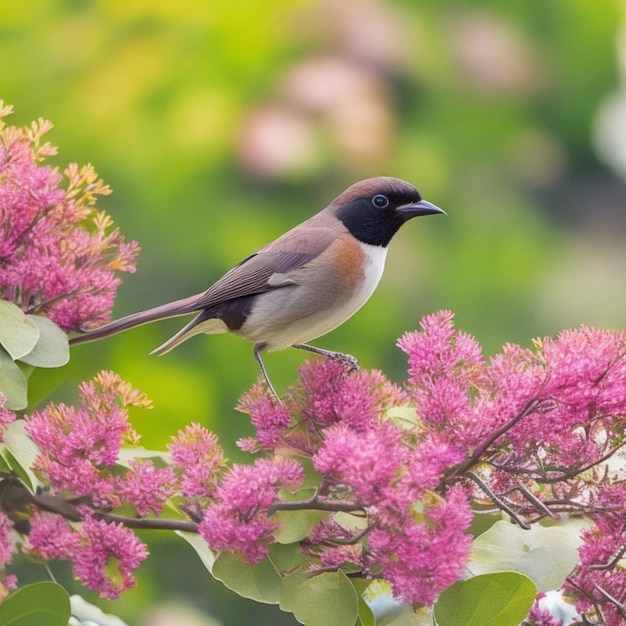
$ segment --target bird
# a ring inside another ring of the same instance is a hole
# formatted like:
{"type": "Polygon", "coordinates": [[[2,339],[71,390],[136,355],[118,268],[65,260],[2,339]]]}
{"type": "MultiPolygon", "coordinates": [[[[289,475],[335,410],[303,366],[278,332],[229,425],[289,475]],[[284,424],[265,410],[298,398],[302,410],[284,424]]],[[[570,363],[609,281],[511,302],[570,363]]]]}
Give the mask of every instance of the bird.
{"type": "Polygon", "coordinates": [[[308,343],[331,331],[345,322],[367,302],[377,286],[383,273],[389,243],[403,224],[416,217],[446,212],[423,198],[415,186],[399,178],[380,176],[356,182],[333,200],[327,207],[245,258],[226,273],[204,292],[126,316],[70,338],[71,345],[107,337],[143,324],[173,317],[196,314],[185,326],[150,354],[163,355],[196,334],[232,333],[254,343],[253,354],[270,391],[279,400],[261,356],[263,351],[276,351],[292,347],[309,351],[346,364],[352,369],[360,367],[354,356],[313,346],[308,343]]]}

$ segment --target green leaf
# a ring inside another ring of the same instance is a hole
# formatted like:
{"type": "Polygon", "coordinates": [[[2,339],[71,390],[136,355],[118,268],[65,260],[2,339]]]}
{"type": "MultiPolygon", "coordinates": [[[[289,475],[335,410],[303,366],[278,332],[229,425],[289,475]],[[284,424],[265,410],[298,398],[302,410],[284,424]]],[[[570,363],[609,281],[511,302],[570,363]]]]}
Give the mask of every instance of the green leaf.
{"type": "Polygon", "coordinates": [[[268,558],[264,558],[260,563],[252,565],[244,562],[238,555],[228,552],[222,552],[215,561],[212,571],[213,576],[224,583],[227,587],[244,597],[268,604],[278,604],[280,597],[282,582],[280,574],[268,558]]]}
{"type": "Polygon", "coordinates": [[[308,495],[312,495],[319,486],[322,477],[321,473],[314,468],[312,459],[307,457],[297,456],[296,458],[298,462],[302,467],[305,475],[301,490],[296,495],[295,499],[301,499],[306,497],[307,489],[311,490],[308,495]]]}
{"type": "Polygon", "coordinates": [[[211,572],[216,559],[215,553],[210,549],[205,541],[199,534],[195,533],[180,531],[174,531],[181,537],[190,544],[192,548],[196,551],[202,562],[208,571],[211,572]]]}
{"type": "Polygon", "coordinates": [[[35,346],[40,336],[40,332],[37,326],[30,320],[26,316],[21,309],[14,304],[5,300],[0,300],[0,343],[10,355],[13,360],[20,359],[31,352],[35,346]]]}
{"type": "Polygon", "coordinates": [[[363,598],[359,596],[358,601],[358,617],[357,626],[376,626],[376,620],[372,611],[368,604],[364,600],[363,598]]]}
{"type": "Polygon", "coordinates": [[[71,614],[69,597],[65,589],[56,583],[45,581],[25,586],[10,594],[0,605],[0,626],[60,626],[67,626],[71,614]]]}
{"type": "Polygon", "coordinates": [[[358,594],[348,577],[340,570],[326,573],[312,577],[297,588],[293,602],[293,612],[297,619],[307,626],[352,626],[357,622],[359,607],[358,594]]]}
{"type": "Polygon", "coordinates": [[[390,419],[398,426],[403,429],[408,430],[414,428],[420,421],[415,408],[403,406],[396,406],[388,409],[385,413],[385,418],[390,419]]]}
{"type": "Polygon", "coordinates": [[[333,521],[340,525],[344,529],[356,534],[359,532],[364,530],[368,525],[368,521],[366,517],[360,516],[345,512],[338,512],[333,514],[333,521]]]}
{"type": "Polygon", "coordinates": [[[30,468],[41,451],[25,431],[25,425],[23,420],[18,420],[8,425],[4,434],[4,443],[8,451],[12,456],[6,459],[16,472],[33,488],[40,483],[30,468]],[[13,465],[17,462],[17,466],[13,465]]]}
{"type": "Polygon", "coordinates": [[[134,446],[122,446],[119,451],[117,464],[126,467],[130,467],[130,461],[136,459],[148,459],[153,461],[158,466],[165,467],[171,463],[171,458],[169,452],[154,450],[149,450],[141,446],[134,446]]]}
{"type": "Polygon", "coordinates": [[[593,524],[589,521],[572,519],[565,523],[547,527],[535,525],[530,530],[525,530],[516,525],[503,521],[497,522],[475,540],[472,546],[472,556],[467,569],[474,575],[506,571],[512,571],[524,574],[533,580],[541,592],[559,588],[578,562],[578,548],[581,543],[580,534],[582,529],[593,524]]]}
{"type": "Polygon", "coordinates": [[[298,590],[306,582],[312,578],[311,574],[307,572],[307,567],[304,565],[299,567],[289,575],[282,578],[282,582],[279,605],[282,610],[286,612],[294,612],[298,590]]]}
{"type": "Polygon", "coordinates": [[[269,546],[269,557],[276,568],[281,572],[291,572],[301,565],[305,557],[302,552],[298,543],[286,544],[275,543],[269,546]]]}
{"type": "Polygon", "coordinates": [[[328,518],[328,512],[312,510],[299,510],[297,511],[279,511],[272,516],[272,520],[277,521],[280,525],[274,533],[275,540],[280,543],[289,544],[300,541],[309,535],[311,530],[314,525],[328,518]]]}
{"type": "Polygon", "coordinates": [[[5,408],[12,410],[20,410],[26,408],[27,404],[27,382],[22,372],[9,355],[4,349],[0,348],[0,390],[6,397],[5,408]]]}
{"type": "Polygon", "coordinates": [[[69,343],[67,335],[53,322],[46,317],[33,315],[27,315],[27,319],[35,325],[39,331],[39,339],[33,349],[25,355],[19,358],[24,362],[37,367],[51,368],[60,367],[69,362],[69,343]]]}
{"type": "Polygon", "coordinates": [[[444,591],[435,606],[435,616],[439,626],[518,626],[530,610],[537,594],[537,588],[531,579],[516,572],[503,572],[478,576],[465,581],[459,581],[444,591]]]}

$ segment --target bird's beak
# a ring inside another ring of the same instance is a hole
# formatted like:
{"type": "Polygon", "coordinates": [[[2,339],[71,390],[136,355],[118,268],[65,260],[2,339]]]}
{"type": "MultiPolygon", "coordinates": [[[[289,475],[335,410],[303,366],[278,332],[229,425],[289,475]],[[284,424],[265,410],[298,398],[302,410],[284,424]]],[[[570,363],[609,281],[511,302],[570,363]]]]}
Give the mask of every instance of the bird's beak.
{"type": "Polygon", "coordinates": [[[415,217],[433,214],[446,214],[444,210],[425,200],[420,200],[420,201],[401,206],[397,208],[397,212],[399,213],[407,220],[415,217]]]}

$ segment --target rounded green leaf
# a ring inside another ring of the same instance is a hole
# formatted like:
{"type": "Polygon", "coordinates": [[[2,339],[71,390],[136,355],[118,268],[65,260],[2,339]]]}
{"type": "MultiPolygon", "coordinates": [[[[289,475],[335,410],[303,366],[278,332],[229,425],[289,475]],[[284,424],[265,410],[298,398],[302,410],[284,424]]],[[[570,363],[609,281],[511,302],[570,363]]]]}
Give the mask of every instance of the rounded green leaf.
{"type": "Polygon", "coordinates": [[[176,531],[177,534],[190,544],[192,548],[196,551],[202,562],[208,571],[211,572],[216,559],[215,553],[210,549],[205,541],[199,534],[195,533],[180,531],[176,531]]]}
{"type": "Polygon", "coordinates": [[[525,530],[516,525],[503,521],[497,522],[475,540],[472,546],[472,554],[468,569],[474,575],[506,571],[514,571],[524,574],[533,580],[541,592],[559,588],[578,562],[578,548],[581,543],[580,533],[585,526],[593,525],[590,521],[572,519],[565,523],[547,527],[535,525],[530,529],[525,530]]]}
{"type": "Polygon", "coordinates": [[[303,563],[304,557],[300,547],[299,543],[287,544],[274,543],[269,546],[269,558],[277,569],[281,572],[293,571],[303,563]]]}
{"type": "Polygon", "coordinates": [[[26,316],[21,309],[14,304],[5,300],[0,300],[0,343],[10,355],[13,360],[19,359],[31,352],[35,346],[40,336],[40,332],[37,326],[30,320],[26,316]]]}
{"type": "Polygon", "coordinates": [[[372,611],[368,604],[364,601],[362,597],[358,597],[358,619],[357,626],[376,626],[376,620],[372,611]]]}
{"type": "Polygon", "coordinates": [[[27,315],[27,319],[31,321],[39,330],[39,339],[36,344],[30,352],[20,358],[21,361],[37,367],[51,368],[64,366],[69,360],[69,343],[67,335],[53,322],[46,317],[33,315],[27,315]]]}
{"type": "Polygon", "coordinates": [[[419,417],[415,408],[412,407],[397,406],[389,408],[385,413],[385,418],[390,419],[399,427],[406,430],[414,428],[415,426],[419,424],[419,417]]]}
{"type": "Polygon", "coordinates": [[[69,597],[65,589],[56,583],[44,581],[22,587],[7,597],[0,605],[0,626],[60,626],[67,626],[71,614],[69,597]]]}
{"type": "Polygon", "coordinates": [[[278,604],[280,597],[282,582],[281,576],[269,559],[265,558],[258,564],[251,565],[243,561],[238,555],[228,552],[222,552],[216,559],[212,569],[213,576],[224,583],[227,587],[244,597],[268,604],[278,604]]]}
{"type": "Polygon", "coordinates": [[[357,592],[349,579],[342,570],[317,575],[307,580],[295,590],[295,596],[293,600],[293,612],[296,618],[307,626],[353,626],[357,621],[359,609],[359,600],[357,592]]]}
{"type": "Polygon", "coordinates": [[[302,565],[288,575],[283,577],[279,605],[281,609],[286,612],[293,612],[295,607],[298,590],[305,582],[311,579],[312,575],[308,573],[306,565],[302,565]]]}
{"type": "Polygon", "coordinates": [[[314,525],[328,518],[328,512],[312,510],[299,510],[297,511],[279,511],[272,516],[272,520],[274,520],[281,525],[274,533],[274,537],[277,542],[285,544],[289,544],[300,541],[309,535],[314,525]]]}
{"type": "Polygon", "coordinates": [[[38,447],[25,431],[25,427],[24,420],[16,420],[7,426],[4,435],[4,443],[10,456],[6,457],[7,462],[11,465],[12,469],[32,488],[40,483],[30,468],[32,467],[36,458],[40,452],[38,447]]]}
{"type": "Polygon", "coordinates": [[[435,606],[435,616],[439,626],[518,626],[527,615],[536,597],[537,589],[534,583],[530,578],[516,572],[504,572],[477,576],[465,581],[459,581],[444,591],[435,606]]]}
{"type": "Polygon", "coordinates": [[[27,381],[19,367],[15,364],[10,356],[4,349],[0,348],[0,391],[6,396],[5,407],[11,410],[20,410],[26,408],[27,404],[27,381]]]}

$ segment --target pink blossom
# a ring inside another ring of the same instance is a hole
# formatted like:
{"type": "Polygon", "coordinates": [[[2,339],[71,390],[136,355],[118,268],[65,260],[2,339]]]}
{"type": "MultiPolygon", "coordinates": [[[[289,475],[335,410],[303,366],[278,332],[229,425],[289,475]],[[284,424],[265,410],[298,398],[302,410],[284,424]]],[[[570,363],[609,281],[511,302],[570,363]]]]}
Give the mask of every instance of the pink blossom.
{"type": "Polygon", "coordinates": [[[148,555],[146,547],[131,530],[120,524],[112,523],[88,517],[83,521],[80,536],[80,545],[73,556],[74,573],[89,589],[98,591],[101,597],[109,599],[116,599],[120,593],[133,587],[135,583],[133,572],[148,555]]]}
{"type": "Polygon", "coordinates": [[[440,484],[446,470],[461,462],[464,457],[454,446],[446,442],[444,438],[432,435],[427,435],[410,456],[408,464],[408,471],[402,480],[409,483],[421,493],[427,489],[436,489],[440,484]]]}
{"type": "Polygon", "coordinates": [[[623,384],[626,377],[626,331],[615,332],[583,326],[576,330],[564,330],[554,339],[546,338],[541,343],[541,350],[548,374],[545,393],[565,404],[572,405],[580,404],[587,405],[592,401],[610,407],[623,407],[626,403],[626,389],[623,384]]]}
{"type": "Polygon", "coordinates": [[[327,481],[331,484],[339,484],[351,489],[361,502],[374,503],[379,501],[385,489],[408,457],[408,449],[401,444],[402,431],[390,421],[386,421],[365,432],[359,432],[343,424],[338,424],[325,430],[324,439],[313,458],[314,467],[326,476],[327,481]]]}
{"type": "Polygon", "coordinates": [[[554,617],[550,611],[542,602],[545,596],[543,593],[539,593],[527,617],[523,623],[524,626],[562,626],[563,623],[561,619],[554,617]]]}
{"type": "Polygon", "coordinates": [[[441,432],[448,443],[456,445],[459,450],[467,451],[479,443],[492,430],[493,424],[486,412],[477,410],[478,404],[477,399],[490,391],[490,382],[485,371],[485,364],[480,347],[473,337],[453,328],[453,315],[449,310],[423,317],[421,323],[422,331],[405,334],[398,342],[399,347],[407,353],[409,362],[409,390],[422,420],[430,427],[441,432]]]}
{"type": "Polygon", "coordinates": [[[172,443],[167,445],[172,457],[173,465],[177,467],[182,474],[181,485],[181,492],[187,497],[212,495],[217,484],[221,470],[224,464],[223,452],[215,435],[196,423],[191,423],[179,432],[177,436],[172,438],[172,443]]]}
{"type": "Polygon", "coordinates": [[[38,513],[31,518],[31,530],[28,537],[30,546],[29,551],[33,551],[45,559],[51,559],[55,558],[65,560],[72,559],[80,545],[80,538],[79,533],[75,531],[65,519],[59,515],[48,513],[38,513]]]}
{"type": "Polygon", "coordinates": [[[623,623],[623,619],[613,604],[607,602],[603,591],[623,604],[626,600],[626,572],[617,564],[626,545],[626,532],[624,512],[624,503],[626,499],[626,485],[622,483],[610,483],[602,482],[589,497],[590,501],[600,512],[593,516],[595,526],[582,532],[583,543],[579,550],[579,564],[574,572],[569,578],[566,586],[583,595],[578,599],[577,608],[581,611],[591,610],[596,602],[604,606],[606,623],[611,626],[616,626],[623,623]]]}
{"type": "MultiPolygon", "coordinates": [[[[41,119],[27,128],[7,126],[0,120],[0,287],[0,297],[14,302],[26,312],[45,314],[65,330],[78,329],[106,321],[110,315],[116,290],[120,282],[117,272],[133,272],[139,248],[135,242],[127,243],[107,215],[95,211],[96,196],[111,193],[89,165],[82,168],[72,164],[61,175],[56,168],[40,164],[44,159],[56,153],[56,149],[41,139],[53,126],[41,119]]],[[[0,119],[11,112],[11,107],[3,107],[0,101],[0,119]]]]}
{"type": "Polygon", "coordinates": [[[55,558],[72,561],[75,575],[91,590],[98,591],[103,598],[114,599],[122,592],[134,586],[135,580],[132,573],[148,555],[146,548],[131,530],[121,525],[96,519],[88,513],[82,523],[72,526],[59,515],[45,513],[34,516],[29,536],[30,552],[34,552],[47,559],[55,558]]]}
{"type": "Polygon", "coordinates": [[[461,577],[468,559],[471,543],[471,536],[464,533],[472,521],[472,513],[464,490],[457,485],[452,487],[443,499],[433,496],[433,502],[426,500],[421,503],[422,515],[412,515],[410,510],[396,511],[395,524],[374,525],[367,537],[372,559],[383,567],[383,577],[391,583],[394,596],[404,601],[429,606],[436,601],[438,594],[461,577]]]}
{"type": "Polygon", "coordinates": [[[334,519],[330,518],[328,520],[317,523],[312,529],[309,538],[310,543],[314,545],[318,544],[318,545],[339,540],[345,543],[353,537],[354,533],[339,525],[334,519]]]}
{"type": "Polygon", "coordinates": [[[116,492],[122,499],[132,504],[138,515],[145,516],[152,512],[156,514],[160,514],[166,501],[174,495],[177,483],[172,467],[159,468],[150,460],[142,460],[134,459],[129,462],[130,470],[122,476],[118,476],[116,480],[116,492]]]}
{"type": "Polygon", "coordinates": [[[378,420],[382,412],[391,407],[408,405],[409,396],[400,388],[392,383],[379,371],[362,371],[347,372],[344,365],[329,359],[313,359],[304,363],[300,369],[300,378],[293,392],[295,404],[285,406],[292,411],[300,413],[311,427],[316,428],[327,426],[339,421],[350,424],[356,428],[366,428],[373,422],[378,420]]]}
{"type": "Polygon", "coordinates": [[[409,383],[421,385],[427,380],[454,374],[463,382],[474,382],[476,378],[476,373],[484,364],[481,348],[474,338],[467,334],[454,329],[453,320],[454,316],[451,311],[441,311],[432,315],[425,316],[420,323],[423,332],[406,333],[398,342],[398,346],[409,355],[409,383]]]}
{"type": "Polygon", "coordinates": [[[293,394],[303,418],[316,426],[326,426],[332,424],[337,418],[335,402],[341,383],[346,374],[346,367],[339,362],[329,359],[312,359],[305,362],[299,369],[300,377],[293,394]]]}
{"type": "Polygon", "coordinates": [[[343,378],[337,390],[335,402],[335,412],[339,421],[343,424],[349,425],[357,430],[365,430],[378,424],[385,411],[394,407],[407,406],[409,402],[409,395],[396,385],[390,382],[382,372],[360,370],[351,373],[343,378]]]}
{"type": "Polygon", "coordinates": [[[109,504],[115,480],[106,470],[116,463],[121,445],[125,442],[136,442],[138,438],[128,422],[128,406],[148,407],[149,403],[145,396],[137,392],[117,375],[111,372],[102,372],[93,379],[80,385],[80,408],[50,404],[42,411],[38,411],[26,419],[26,430],[41,450],[33,466],[35,470],[41,473],[56,492],[68,491],[76,496],[90,495],[100,502],[109,504]]]}
{"type": "Polygon", "coordinates": [[[0,511],[0,564],[7,564],[11,562],[13,553],[16,553],[16,548],[12,540],[10,533],[12,527],[12,523],[8,517],[4,513],[0,511]]]}
{"type": "MultiPolygon", "coordinates": [[[[321,554],[320,559],[321,565],[325,568],[333,568],[337,569],[346,564],[349,564],[363,567],[364,563],[363,554],[363,546],[359,543],[352,545],[344,545],[326,548],[321,554]]],[[[314,570],[314,566],[311,568],[314,570]]]]}
{"type": "Polygon", "coordinates": [[[6,397],[0,390],[0,443],[2,440],[2,438],[5,428],[16,419],[15,413],[4,407],[6,401],[6,397]]]}
{"type": "Polygon", "coordinates": [[[256,430],[256,437],[261,447],[267,449],[273,448],[289,424],[291,417],[287,407],[276,400],[263,386],[256,384],[241,398],[237,407],[239,411],[250,414],[252,424],[256,430]]]}
{"type": "Polygon", "coordinates": [[[293,491],[299,487],[304,477],[302,467],[294,460],[280,460],[258,459],[251,465],[233,465],[217,488],[215,501],[206,508],[199,529],[201,535],[213,550],[240,551],[249,563],[259,562],[267,553],[267,544],[272,543],[271,532],[277,528],[277,524],[267,514],[269,508],[275,501],[280,488],[286,488],[293,491]]]}

